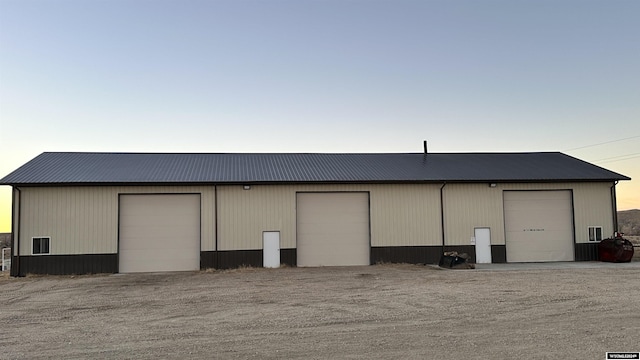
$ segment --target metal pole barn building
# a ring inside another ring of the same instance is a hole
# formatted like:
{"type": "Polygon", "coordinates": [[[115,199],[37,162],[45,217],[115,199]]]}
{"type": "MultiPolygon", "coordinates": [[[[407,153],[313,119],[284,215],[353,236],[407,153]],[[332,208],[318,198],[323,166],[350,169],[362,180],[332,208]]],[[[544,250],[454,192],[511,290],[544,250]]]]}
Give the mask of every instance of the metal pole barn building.
{"type": "Polygon", "coordinates": [[[11,274],[18,277],[29,273],[64,274],[179,271],[243,266],[341,266],[374,264],[380,262],[437,263],[443,251],[452,250],[469,253],[475,262],[528,262],[597,260],[597,242],[616,231],[615,184],[627,177],[561,153],[424,153],[378,154],[310,154],[292,153],[270,154],[170,153],[43,153],[0,180],[0,184],[13,186],[13,236],[11,274]]]}

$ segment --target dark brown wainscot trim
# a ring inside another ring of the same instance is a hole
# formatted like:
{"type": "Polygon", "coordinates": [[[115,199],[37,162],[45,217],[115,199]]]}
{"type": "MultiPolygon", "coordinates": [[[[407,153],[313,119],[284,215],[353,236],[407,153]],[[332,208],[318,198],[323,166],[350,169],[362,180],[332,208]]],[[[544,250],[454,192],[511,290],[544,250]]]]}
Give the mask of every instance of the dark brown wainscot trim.
{"type": "MultiPolygon", "coordinates": [[[[438,264],[443,252],[442,246],[391,246],[387,247],[371,247],[371,263],[374,264],[383,262],[390,263],[430,264],[438,264]]],[[[445,251],[455,251],[459,253],[467,253],[470,257],[470,262],[475,262],[475,245],[449,245],[444,247],[445,251]]],[[[492,245],[492,263],[502,263],[506,262],[506,252],[505,245],[492,245]]]]}
{"type": "Polygon", "coordinates": [[[200,267],[202,270],[210,268],[216,269],[217,267],[217,261],[216,252],[214,251],[201,251],[200,254],[200,267]]]}
{"type": "Polygon", "coordinates": [[[575,261],[599,261],[598,249],[598,245],[597,241],[592,243],[575,243],[575,261]]]}
{"type": "Polygon", "coordinates": [[[297,250],[294,248],[290,249],[280,249],[280,263],[291,267],[296,267],[297,265],[297,250]]]}
{"type": "MultiPolygon", "coordinates": [[[[20,277],[29,274],[70,275],[74,274],[78,275],[85,274],[114,273],[118,272],[118,254],[83,254],[81,255],[48,255],[26,256],[20,256],[20,277]]],[[[17,259],[14,255],[12,263],[17,259]]]]}
{"type": "Polygon", "coordinates": [[[506,245],[491,245],[492,261],[492,263],[506,263],[506,245]]]}
{"type": "Polygon", "coordinates": [[[217,255],[217,269],[231,269],[245,266],[254,267],[263,267],[263,250],[233,250],[231,251],[219,251],[217,255]]]}
{"type": "MultiPolygon", "coordinates": [[[[231,269],[244,266],[259,267],[263,267],[263,250],[232,250],[215,252],[217,251],[201,251],[200,256],[200,265],[201,269],[213,268],[216,269],[231,269]]],[[[295,267],[297,264],[297,255],[295,247],[294,249],[280,249],[281,263],[288,266],[295,267]]]]}
{"type": "Polygon", "coordinates": [[[440,258],[442,254],[442,246],[389,246],[387,247],[371,247],[370,258],[371,264],[384,263],[399,263],[422,264],[438,264],[440,258]]]}

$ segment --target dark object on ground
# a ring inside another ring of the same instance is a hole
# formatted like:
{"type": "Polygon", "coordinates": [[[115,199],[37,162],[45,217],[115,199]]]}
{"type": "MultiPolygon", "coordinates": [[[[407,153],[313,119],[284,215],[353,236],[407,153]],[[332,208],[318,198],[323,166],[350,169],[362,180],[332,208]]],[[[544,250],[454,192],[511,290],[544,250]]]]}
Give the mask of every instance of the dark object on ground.
{"type": "Polygon", "coordinates": [[[469,262],[469,255],[465,253],[459,254],[454,251],[449,252],[444,252],[439,262],[439,266],[444,268],[459,269],[474,269],[475,265],[469,262]]]}
{"type": "Polygon", "coordinates": [[[616,233],[614,238],[603,239],[598,245],[599,259],[604,262],[630,262],[634,254],[634,248],[632,243],[628,240],[623,238],[623,233],[616,233]]]}

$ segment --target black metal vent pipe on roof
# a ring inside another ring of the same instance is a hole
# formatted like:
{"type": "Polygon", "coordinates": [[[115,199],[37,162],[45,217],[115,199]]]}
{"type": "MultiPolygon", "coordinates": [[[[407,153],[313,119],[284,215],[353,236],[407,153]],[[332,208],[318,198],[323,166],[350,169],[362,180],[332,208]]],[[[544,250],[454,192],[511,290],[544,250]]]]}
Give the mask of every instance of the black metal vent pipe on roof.
{"type": "Polygon", "coordinates": [[[427,142],[425,139],[423,142],[423,151],[422,165],[425,165],[427,161],[427,157],[428,151],[427,142]]]}

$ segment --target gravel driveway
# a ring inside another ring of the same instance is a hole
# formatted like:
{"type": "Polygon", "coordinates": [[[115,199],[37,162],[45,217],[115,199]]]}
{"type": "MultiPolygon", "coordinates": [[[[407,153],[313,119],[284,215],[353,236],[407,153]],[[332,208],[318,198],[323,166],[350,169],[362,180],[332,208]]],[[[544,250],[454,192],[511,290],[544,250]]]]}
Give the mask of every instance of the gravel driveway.
{"type": "Polygon", "coordinates": [[[183,273],[0,278],[0,358],[56,358],[60,359],[113,358],[238,358],[277,359],[305,358],[536,359],[605,359],[605,351],[640,351],[640,266],[566,269],[474,270],[442,270],[432,267],[409,265],[377,265],[364,267],[253,269],[183,273]]]}

